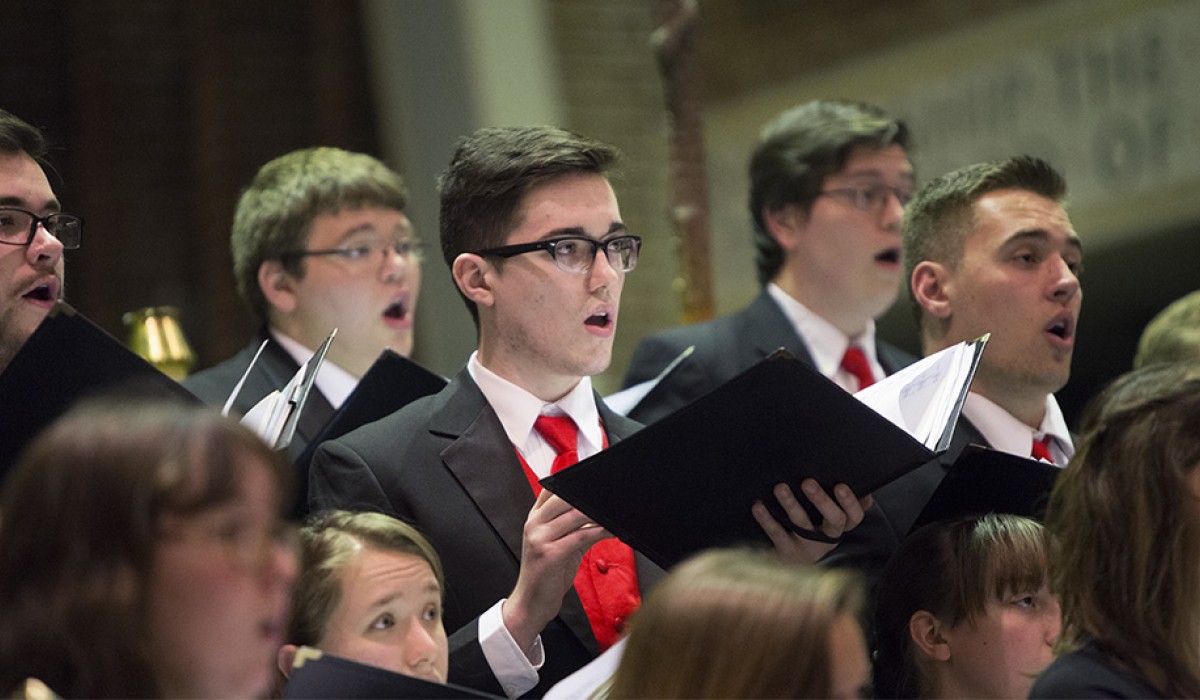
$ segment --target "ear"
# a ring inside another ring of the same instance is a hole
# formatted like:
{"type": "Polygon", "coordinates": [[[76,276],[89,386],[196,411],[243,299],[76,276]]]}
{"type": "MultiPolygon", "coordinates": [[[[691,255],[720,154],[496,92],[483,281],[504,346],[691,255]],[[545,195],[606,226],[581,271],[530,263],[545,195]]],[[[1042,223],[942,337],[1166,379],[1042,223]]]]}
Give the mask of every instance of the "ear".
{"type": "Polygon", "coordinates": [[[920,609],[911,616],[909,623],[909,634],[916,648],[927,658],[937,661],[949,661],[951,654],[950,645],[943,633],[943,624],[931,613],[920,609]]]}
{"type": "Polygon", "coordinates": [[[277,651],[277,666],[279,670],[286,678],[290,678],[290,674],[293,668],[293,664],[298,647],[293,644],[285,644],[277,651]]]}
{"type": "Polygon", "coordinates": [[[806,226],[807,218],[799,205],[793,204],[786,204],[778,209],[764,211],[763,220],[771,236],[782,248],[787,249],[793,247],[800,234],[806,226]]]}
{"type": "Polygon", "coordinates": [[[259,286],[269,304],[274,308],[285,313],[289,313],[295,309],[297,303],[293,276],[285,270],[282,263],[277,260],[267,260],[260,264],[257,277],[259,286]]]}
{"type": "Polygon", "coordinates": [[[914,298],[921,307],[933,317],[941,319],[949,318],[953,310],[949,290],[950,275],[946,267],[942,264],[930,261],[922,261],[914,267],[911,280],[911,288],[914,298]]]}
{"type": "Polygon", "coordinates": [[[471,253],[461,253],[453,262],[451,270],[455,283],[463,295],[480,306],[492,306],[495,300],[491,286],[490,277],[495,268],[481,256],[471,253]]]}

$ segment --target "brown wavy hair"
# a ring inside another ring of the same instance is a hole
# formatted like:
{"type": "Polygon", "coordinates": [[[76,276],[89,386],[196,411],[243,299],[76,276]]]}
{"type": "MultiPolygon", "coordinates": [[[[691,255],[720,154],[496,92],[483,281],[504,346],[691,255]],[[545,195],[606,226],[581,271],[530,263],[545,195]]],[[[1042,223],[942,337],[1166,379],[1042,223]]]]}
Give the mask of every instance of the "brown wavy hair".
{"type": "Polygon", "coordinates": [[[159,697],[152,651],[146,644],[148,581],[164,515],[193,515],[236,497],[239,475],[249,461],[270,465],[282,502],[291,471],[283,458],[250,432],[209,407],[128,398],[87,400],[54,423],[29,446],[7,478],[0,500],[0,696],[9,694],[28,677],[37,677],[62,697],[159,697]]]}
{"type": "Polygon", "coordinates": [[[1200,697],[1200,502],[1193,481],[1200,464],[1200,366],[1154,365],[1119,377],[1087,409],[1076,454],[1058,480],[1048,505],[1046,525],[1050,534],[1051,585],[1060,601],[1065,622],[1059,649],[1070,650],[1089,640],[1115,664],[1168,697],[1200,697]]]}
{"type": "Polygon", "coordinates": [[[830,641],[831,626],[840,615],[858,616],[863,602],[862,588],[852,572],[803,567],[783,562],[773,552],[729,549],[704,552],[680,564],[650,595],[632,620],[629,639],[611,687],[611,698],[828,697],[832,691],[830,641]]]}

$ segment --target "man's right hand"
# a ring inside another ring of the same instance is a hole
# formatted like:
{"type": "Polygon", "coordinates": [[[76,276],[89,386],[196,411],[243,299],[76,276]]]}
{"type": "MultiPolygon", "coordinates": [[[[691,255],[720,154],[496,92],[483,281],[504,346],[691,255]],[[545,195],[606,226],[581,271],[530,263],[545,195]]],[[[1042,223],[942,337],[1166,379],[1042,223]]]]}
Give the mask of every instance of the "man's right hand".
{"type": "Polygon", "coordinates": [[[519,577],[515,588],[502,607],[502,617],[507,630],[523,651],[528,651],[543,628],[559,613],[564,596],[572,587],[583,556],[592,545],[611,536],[609,532],[592,522],[588,517],[548,490],[542,490],[524,525],[519,577]]]}

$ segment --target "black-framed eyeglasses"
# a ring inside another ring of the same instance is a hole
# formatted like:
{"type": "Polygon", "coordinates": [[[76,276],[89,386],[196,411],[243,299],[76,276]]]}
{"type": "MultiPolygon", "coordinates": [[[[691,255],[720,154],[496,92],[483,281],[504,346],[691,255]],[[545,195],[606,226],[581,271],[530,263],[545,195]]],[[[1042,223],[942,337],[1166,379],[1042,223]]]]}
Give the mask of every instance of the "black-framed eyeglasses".
{"type": "Polygon", "coordinates": [[[553,258],[558,268],[566,272],[577,273],[587,272],[591,267],[599,251],[604,250],[609,263],[615,269],[621,272],[629,272],[636,268],[641,244],[641,237],[632,235],[624,235],[600,241],[583,236],[568,236],[547,240],[498,247],[480,251],[476,254],[507,258],[526,253],[538,251],[548,252],[553,258]]]}
{"type": "Polygon", "coordinates": [[[39,225],[56,238],[62,245],[64,249],[78,249],[81,244],[83,222],[80,217],[60,212],[56,212],[40,217],[30,211],[8,207],[0,207],[0,243],[9,245],[26,246],[32,243],[39,225]]]}
{"type": "Polygon", "coordinates": [[[330,256],[339,257],[352,262],[369,260],[380,253],[384,253],[384,260],[390,255],[397,255],[407,258],[420,256],[421,250],[419,242],[411,239],[386,241],[378,240],[359,243],[331,249],[303,250],[287,252],[281,255],[280,259],[286,261],[297,260],[304,257],[323,257],[330,256]]]}
{"type": "Polygon", "coordinates": [[[876,213],[883,209],[890,195],[895,196],[902,207],[906,206],[913,196],[912,190],[907,188],[899,188],[881,184],[874,184],[854,187],[839,188],[821,191],[820,196],[832,196],[844,198],[856,209],[876,213]]]}

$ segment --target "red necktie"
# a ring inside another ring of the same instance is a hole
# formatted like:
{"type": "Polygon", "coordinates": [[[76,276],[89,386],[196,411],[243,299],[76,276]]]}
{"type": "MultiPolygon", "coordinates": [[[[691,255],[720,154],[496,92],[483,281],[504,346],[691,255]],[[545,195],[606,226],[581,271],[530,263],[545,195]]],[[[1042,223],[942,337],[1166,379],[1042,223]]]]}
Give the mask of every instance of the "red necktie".
{"type": "MultiPolygon", "coordinates": [[[[627,619],[641,604],[633,549],[614,538],[597,542],[585,554],[575,579],[575,586],[601,650],[605,650],[620,638],[627,619]]],[[[577,426],[570,417],[542,415],[536,419],[534,427],[557,453],[551,468],[552,473],[575,464],[578,460],[577,440],[578,434],[577,426]]],[[[540,490],[540,485],[534,485],[535,494],[540,490]]]]}
{"type": "Polygon", "coordinates": [[[868,360],[864,352],[859,346],[850,345],[847,349],[841,361],[840,368],[857,378],[859,390],[864,389],[876,382],[868,360]]]}
{"type": "Polygon", "coordinates": [[[1045,435],[1040,441],[1035,437],[1032,441],[1031,454],[1032,458],[1049,462],[1053,464],[1054,460],[1049,449],[1049,444],[1052,438],[1050,435],[1045,435]]]}

